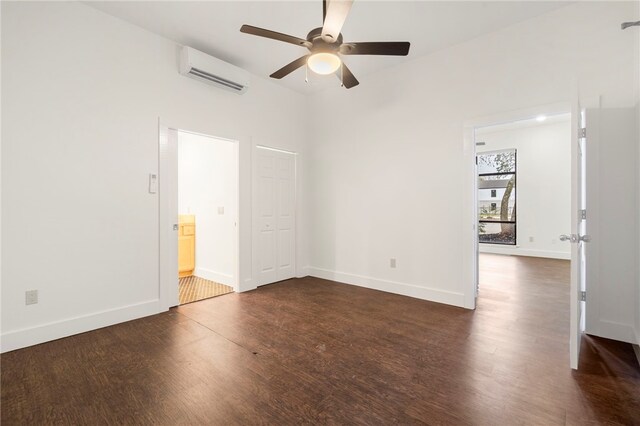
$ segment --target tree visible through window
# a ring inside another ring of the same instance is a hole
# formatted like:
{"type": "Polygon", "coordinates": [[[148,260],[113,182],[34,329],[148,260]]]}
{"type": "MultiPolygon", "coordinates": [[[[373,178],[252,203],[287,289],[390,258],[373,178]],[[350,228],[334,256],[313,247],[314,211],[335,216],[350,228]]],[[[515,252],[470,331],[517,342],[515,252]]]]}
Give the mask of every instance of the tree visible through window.
{"type": "Polygon", "coordinates": [[[478,177],[478,197],[479,243],[505,244],[516,245],[516,149],[499,151],[482,153],[477,155],[478,177]]]}

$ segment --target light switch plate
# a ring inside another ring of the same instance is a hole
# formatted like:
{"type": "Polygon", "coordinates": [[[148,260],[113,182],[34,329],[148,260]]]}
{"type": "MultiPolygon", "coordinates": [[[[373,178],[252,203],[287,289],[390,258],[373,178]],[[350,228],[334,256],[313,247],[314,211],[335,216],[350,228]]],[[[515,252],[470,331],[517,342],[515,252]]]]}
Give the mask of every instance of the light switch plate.
{"type": "Polygon", "coordinates": [[[218,213],[219,215],[223,215],[224,213],[224,207],[222,206],[220,207],[218,207],[218,213]]]}
{"type": "Polygon", "coordinates": [[[150,173],[149,176],[149,193],[152,194],[156,194],[157,192],[157,174],[153,173],[150,173]]]}

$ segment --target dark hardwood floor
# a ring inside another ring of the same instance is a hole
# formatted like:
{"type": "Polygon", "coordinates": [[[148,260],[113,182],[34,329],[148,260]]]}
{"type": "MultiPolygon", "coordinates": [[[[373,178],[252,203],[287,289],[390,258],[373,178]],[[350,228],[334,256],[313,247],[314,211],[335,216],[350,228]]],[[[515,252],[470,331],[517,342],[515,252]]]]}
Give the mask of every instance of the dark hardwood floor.
{"type": "Polygon", "coordinates": [[[640,372],[630,345],[591,337],[584,338],[580,371],[572,372],[568,365],[568,265],[567,261],[483,255],[479,307],[472,311],[313,278],[290,280],[241,294],[235,293],[182,306],[169,312],[1,355],[2,425],[83,424],[233,425],[280,424],[442,424],[531,425],[640,424],[640,372]]]}

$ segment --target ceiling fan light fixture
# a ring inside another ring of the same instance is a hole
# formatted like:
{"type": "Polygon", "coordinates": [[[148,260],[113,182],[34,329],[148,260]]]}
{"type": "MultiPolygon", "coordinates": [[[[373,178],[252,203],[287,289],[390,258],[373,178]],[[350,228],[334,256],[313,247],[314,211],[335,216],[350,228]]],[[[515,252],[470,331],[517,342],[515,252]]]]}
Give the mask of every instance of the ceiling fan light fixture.
{"type": "Polygon", "coordinates": [[[314,72],[321,75],[328,75],[336,72],[340,67],[342,63],[340,58],[334,53],[321,52],[313,54],[308,58],[307,63],[309,68],[314,72]]]}

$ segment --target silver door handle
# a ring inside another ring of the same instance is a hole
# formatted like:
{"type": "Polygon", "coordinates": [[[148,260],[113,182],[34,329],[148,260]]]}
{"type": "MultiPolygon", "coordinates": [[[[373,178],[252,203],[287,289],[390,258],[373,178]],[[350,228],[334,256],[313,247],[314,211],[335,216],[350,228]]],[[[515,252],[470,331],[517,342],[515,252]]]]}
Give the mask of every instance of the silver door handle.
{"type": "Polygon", "coordinates": [[[559,236],[560,241],[568,241],[572,243],[577,243],[581,241],[584,242],[590,242],[592,238],[588,235],[579,236],[575,234],[571,234],[567,235],[563,234],[559,236]]]}
{"type": "Polygon", "coordinates": [[[176,231],[179,229],[178,224],[173,224],[173,230],[176,231]]]}

